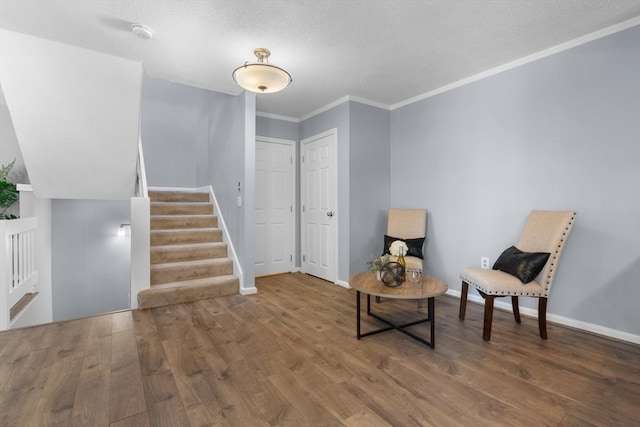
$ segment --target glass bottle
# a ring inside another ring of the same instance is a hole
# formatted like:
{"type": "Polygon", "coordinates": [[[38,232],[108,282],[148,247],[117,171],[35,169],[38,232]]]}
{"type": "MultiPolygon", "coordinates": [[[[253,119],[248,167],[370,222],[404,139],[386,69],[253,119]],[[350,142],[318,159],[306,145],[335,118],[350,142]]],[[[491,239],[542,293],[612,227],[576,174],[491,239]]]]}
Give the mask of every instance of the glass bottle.
{"type": "Polygon", "coordinates": [[[402,282],[406,281],[406,263],[403,252],[403,247],[399,247],[399,255],[397,260],[398,264],[400,264],[402,268],[401,275],[402,282]]]}

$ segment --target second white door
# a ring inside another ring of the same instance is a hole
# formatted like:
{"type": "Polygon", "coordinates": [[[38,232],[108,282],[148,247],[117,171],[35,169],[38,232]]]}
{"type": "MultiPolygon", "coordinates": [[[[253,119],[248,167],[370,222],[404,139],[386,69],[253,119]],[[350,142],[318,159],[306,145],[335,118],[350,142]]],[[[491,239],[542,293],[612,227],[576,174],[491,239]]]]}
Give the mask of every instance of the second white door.
{"type": "Polygon", "coordinates": [[[293,165],[294,141],[286,141],[257,137],[256,142],[255,231],[255,275],[260,276],[294,271],[294,169],[293,165]]]}
{"type": "Polygon", "coordinates": [[[336,131],[329,131],[301,141],[301,197],[302,201],[301,230],[302,268],[304,272],[335,283],[337,279],[337,247],[336,176],[336,131]]]}

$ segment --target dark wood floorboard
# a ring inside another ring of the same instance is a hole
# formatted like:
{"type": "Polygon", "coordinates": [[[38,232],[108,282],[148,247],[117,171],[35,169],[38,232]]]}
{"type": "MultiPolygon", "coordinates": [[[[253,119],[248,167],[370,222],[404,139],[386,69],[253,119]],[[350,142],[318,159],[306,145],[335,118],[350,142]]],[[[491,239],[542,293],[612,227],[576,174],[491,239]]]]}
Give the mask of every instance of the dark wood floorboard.
{"type": "MultiPolygon", "coordinates": [[[[355,292],[300,273],[257,278],[258,295],[226,297],[143,311],[123,312],[0,333],[0,426],[238,426],[640,426],[640,347],[552,324],[548,326],[549,340],[539,339],[536,319],[526,318],[518,326],[510,313],[495,311],[491,343],[482,341],[482,306],[470,302],[464,323],[457,318],[459,300],[446,296],[436,298],[436,347],[435,351],[395,331],[355,340],[355,292]]],[[[408,321],[426,314],[411,301],[385,301],[372,309],[398,321],[408,321]]],[[[381,323],[363,314],[363,328],[378,328],[381,323]]],[[[429,324],[415,325],[414,332],[427,335],[429,324]]]]}

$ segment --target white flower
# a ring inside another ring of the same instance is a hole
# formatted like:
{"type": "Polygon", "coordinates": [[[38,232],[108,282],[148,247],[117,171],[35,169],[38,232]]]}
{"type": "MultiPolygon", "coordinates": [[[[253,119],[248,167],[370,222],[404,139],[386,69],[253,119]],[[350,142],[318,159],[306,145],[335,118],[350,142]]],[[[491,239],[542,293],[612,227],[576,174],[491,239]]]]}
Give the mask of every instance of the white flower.
{"type": "Polygon", "coordinates": [[[405,255],[407,254],[408,247],[406,243],[404,241],[396,240],[390,246],[389,250],[392,256],[399,256],[400,252],[400,248],[402,248],[402,252],[404,256],[405,255]]]}

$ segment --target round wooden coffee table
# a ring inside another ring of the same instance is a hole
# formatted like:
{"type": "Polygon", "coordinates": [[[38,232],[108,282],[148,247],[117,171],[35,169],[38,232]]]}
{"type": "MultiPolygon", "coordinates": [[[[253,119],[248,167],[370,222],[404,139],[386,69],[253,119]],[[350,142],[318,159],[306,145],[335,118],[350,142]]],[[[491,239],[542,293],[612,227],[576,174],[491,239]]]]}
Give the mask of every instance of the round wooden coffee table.
{"type": "Polygon", "coordinates": [[[349,282],[350,286],[356,290],[357,306],[357,339],[395,329],[425,344],[431,348],[435,348],[435,338],[434,334],[435,326],[434,298],[445,293],[449,289],[443,281],[433,276],[423,274],[420,281],[416,282],[407,281],[396,287],[385,286],[383,282],[377,279],[375,274],[370,272],[363,272],[352,276],[349,282]],[[416,300],[427,299],[427,317],[404,324],[395,324],[371,311],[371,296],[377,296],[392,299],[405,299],[416,300]],[[367,295],[367,315],[371,316],[388,325],[388,326],[361,334],[361,319],[360,296],[361,292],[367,295]],[[408,327],[425,322],[430,322],[430,339],[427,340],[407,330],[408,327]]]}

